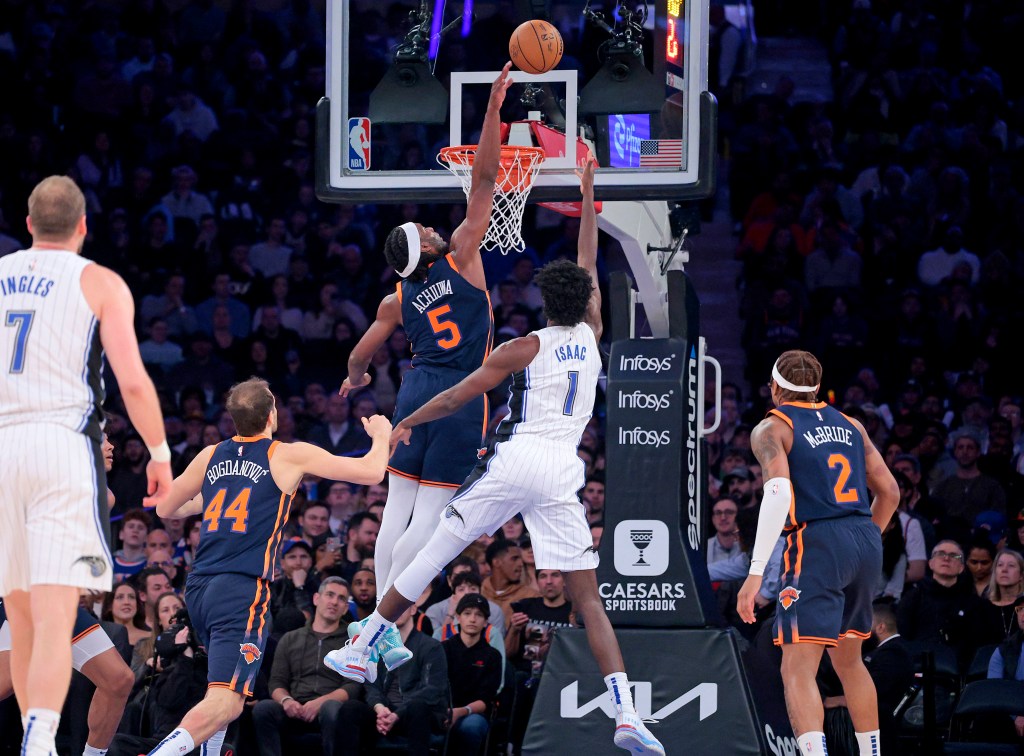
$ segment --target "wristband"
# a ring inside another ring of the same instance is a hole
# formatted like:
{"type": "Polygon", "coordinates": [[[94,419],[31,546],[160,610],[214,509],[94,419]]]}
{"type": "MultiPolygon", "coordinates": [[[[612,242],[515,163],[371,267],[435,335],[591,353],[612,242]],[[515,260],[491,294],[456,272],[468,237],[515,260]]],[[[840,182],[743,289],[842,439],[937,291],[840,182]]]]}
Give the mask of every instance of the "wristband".
{"type": "Polygon", "coordinates": [[[471,707],[467,706],[465,707],[464,707],[467,713],[467,716],[473,714],[471,707]]]}
{"type": "Polygon", "coordinates": [[[171,459],[171,451],[165,438],[160,444],[154,447],[147,447],[149,451],[152,460],[159,463],[169,462],[171,459]]]}
{"type": "Polygon", "coordinates": [[[295,700],[292,696],[289,695],[284,697],[278,702],[283,706],[287,701],[291,700],[295,700]]]}

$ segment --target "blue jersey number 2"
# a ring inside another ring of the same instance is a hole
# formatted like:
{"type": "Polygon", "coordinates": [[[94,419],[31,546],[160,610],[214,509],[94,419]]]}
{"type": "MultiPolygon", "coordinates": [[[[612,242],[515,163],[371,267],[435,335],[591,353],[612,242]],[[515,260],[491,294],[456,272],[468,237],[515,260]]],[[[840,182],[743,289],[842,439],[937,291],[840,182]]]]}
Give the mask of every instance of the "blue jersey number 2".
{"type": "Polygon", "coordinates": [[[6,327],[16,327],[14,348],[8,373],[19,374],[23,372],[24,368],[27,342],[34,317],[34,311],[7,311],[5,321],[6,327]]]}

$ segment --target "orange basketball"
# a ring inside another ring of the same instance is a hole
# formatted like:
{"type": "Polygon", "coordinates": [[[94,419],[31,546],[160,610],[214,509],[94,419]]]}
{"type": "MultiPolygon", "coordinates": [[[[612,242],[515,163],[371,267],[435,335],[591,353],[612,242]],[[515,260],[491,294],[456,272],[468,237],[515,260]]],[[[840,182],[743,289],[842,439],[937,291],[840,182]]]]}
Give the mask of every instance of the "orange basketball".
{"type": "Polygon", "coordinates": [[[552,70],[559,62],[563,53],[563,41],[557,29],[546,21],[534,19],[523,23],[512,34],[509,44],[510,58],[517,68],[529,74],[539,74],[552,70]]]}

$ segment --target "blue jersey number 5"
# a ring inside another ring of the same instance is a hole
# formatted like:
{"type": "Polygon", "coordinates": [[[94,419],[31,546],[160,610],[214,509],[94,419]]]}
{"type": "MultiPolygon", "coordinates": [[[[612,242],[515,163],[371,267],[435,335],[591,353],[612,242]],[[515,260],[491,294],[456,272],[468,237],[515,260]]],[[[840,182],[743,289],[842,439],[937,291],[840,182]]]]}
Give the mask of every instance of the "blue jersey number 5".
{"type": "Polygon", "coordinates": [[[27,342],[34,317],[34,311],[10,311],[6,312],[5,326],[16,328],[14,348],[9,369],[9,373],[19,374],[23,372],[24,368],[27,342]]]}

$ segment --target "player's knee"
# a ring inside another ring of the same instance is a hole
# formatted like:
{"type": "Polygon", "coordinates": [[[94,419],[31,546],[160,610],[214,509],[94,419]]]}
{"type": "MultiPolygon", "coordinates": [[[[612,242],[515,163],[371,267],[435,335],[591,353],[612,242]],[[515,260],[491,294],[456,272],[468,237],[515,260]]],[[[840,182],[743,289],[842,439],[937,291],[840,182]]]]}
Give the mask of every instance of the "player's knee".
{"type": "Polygon", "coordinates": [[[109,689],[112,696],[125,700],[129,697],[134,685],[134,676],[130,668],[127,665],[121,664],[113,676],[109,689]]]}

